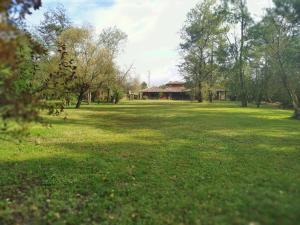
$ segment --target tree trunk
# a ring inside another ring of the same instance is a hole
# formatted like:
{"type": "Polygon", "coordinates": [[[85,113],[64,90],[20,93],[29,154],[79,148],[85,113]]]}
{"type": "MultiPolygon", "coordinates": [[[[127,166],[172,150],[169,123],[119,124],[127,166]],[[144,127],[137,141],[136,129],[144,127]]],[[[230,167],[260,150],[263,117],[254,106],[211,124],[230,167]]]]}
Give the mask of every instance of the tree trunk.
{"type": "Polygon", "coordinates": [[[198,84],[198,94],[197,99],[199,103],[203,102],[202,89],[202,84],[200,81],[198,84]]]}
{"type": "Polygon", "coordinates": [[[68,96],[65,98],[66,106],[70,106],[70,97],[68,96]]]}
{"type": "Polygon", "coordinates": [[[260,108],[263,97],[263,91],[264,85],[261,86],[263,87],[259,87],[258,94],[256,97],[256,104],[257,108],[260,108]]]}
{"type": "Polygon", "coordinates": [[[91,97],[91,93],[90,90],[87,94],[87,98],[88,104],[91,104],[91,100],[92,96],[91,97]]]}
{"type": "Polygon", "coordinates": [[[244,72],[244,58],[243,60],[244,54],[244,42],[245,34],[244,36],[245,26],[244,7],[242,0],[241,3],[242,14],[241,19],[241,40],[240,47],[239,66],[239,70],[240,88],[241,88],[240,93],[241,103],[242,107],[247,107],[247,94],[245,85],[244,72]]]}
{"type": "Polygon", "coordinates": [[[213,101],[213,94],[211,90],[209,90],[209,95],[208,93],[209,97],[209,102],[212,103],[213,101]]]}
{"type": "Polygon", "coordinates": [[[211,50],[211,56],[210,63],[211,69],[210,67],[211,71],[209,77],[209,88],[208,92],[209,102],[212,103],[213,101],[213,91],[212,93],[213,85],[213,73],[214,57],[214,41],[212,41],[211,50]]]}
{"type": "Polygon", "coordinates": [[[283,84],[287,91],[292,101],[293,106],[295,111],[294,112],[294,116],[292,116],[296,119],[300,119],[300,102],[295,90],[292,87],[289,80],[285,70],[282,62],[279,57],[279,63],[281,71],[281,79],[283,83],[283,84]]]}
{"type": "Polygon", "coordinates": [[[300,107],[296,108],[295,107],[294,116],[292,116],[296,119],[300,120],[300,107]]]}
{"type": "Polygon", "coordinates": [[[84,97],[84,92],[80,92],[79,97],[78,95],[76,107],[77,109],[80,108],[81,103],[84,97]]]}
{"type": "Polygon", "coordinates": [[[243,92],[241,96],[241,103],[242,107],[247,107],[248,105],[247,96],[245,92],[243,92]]]}
{"type": "Polygon", "coordinates": [[[107,103],[109,103],[111,99],[110,98],[110,89],[107,89],[107,103]]]}
{"type": "Polygon", "coordinates": [[[256,104],[257,108],[260,108],[261,104],[261,98],[260,97],[256,100],[256,104]]]}
{"type": "Polygon", "coordinates": [[[300,102],[298,97],[295,91],[291,89],[289,91],[292,101],[293,105],[295,111],[294,112],[294,116],[292,116],[296,119],[300,119],[300,102]]]}

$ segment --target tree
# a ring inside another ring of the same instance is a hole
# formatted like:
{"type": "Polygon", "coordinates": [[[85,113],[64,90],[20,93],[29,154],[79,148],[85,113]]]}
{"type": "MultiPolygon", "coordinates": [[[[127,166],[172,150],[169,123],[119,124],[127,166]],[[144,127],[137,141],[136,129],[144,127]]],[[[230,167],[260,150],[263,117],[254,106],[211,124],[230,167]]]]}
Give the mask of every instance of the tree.
{"type": "Polygon", "coordinates": [[[268,9],[265,16],[257,23],[248,30],[248,42],[250,47],[247,53],[248,62],[252,76],[252,97],[255,101],[258,107],[263,99],[280,101],[283,106],[288,106],[291,102],[295,112],[294,117],[299,119],[300,105],[299,101],[300,89],[299,91],[300,76],[299,72],[300,66],[300,41],[299,37],[300,33],[299,14],[297,14],[297,1],[291,0],[284,0],[282,1],[274,0],[275,7],[268,9]],[[284,87],[287,96],[283,91],[284,87]]]}
{"type": "MultiPolygon", "coordinates": [[[[117,68],[114,59],[116,53],[118,49],[117,47],[119,42],[124,39],[114,37],[114,32],[117,30],[112,30],[113,34],[109,35],[107,31],[105,31],[106,38],[111,38],[112,40],[105,39],[105,43],[103,43],[103,37],[102,33],[98,39],[93,38],[94,32],[93,28],[89,27],[78,28],[74,27],[68,29],[61,34],[60,38],[60,42],[64,43],[68,52],[73,59],[76,66],[76,79],[74,82],[73,90],[77,95],[77,101],[76,108],[79,108],[85,95],[94,91],[102,87],[106,83],[114,80],[117,73],[117,68]]],[[[120,31],[116,34],[119,35],[120,31]]]]}
{"type": "Polygon", "coordinates": [[[107,28],[102,30],[102,31],[99,36],[99,44],[104,48],[108,50],[112,58],[115,58],[119,53],[122,48],[121,49],[121,45],[125,42],[127,38],[127,34],[122,31],[116,27],[109,27],[107,28]]]}
{"type": "Polygon", "coordinates": [[[42,3],[42,1],[40,0],[20,0],[16,1],[12,0],[2,0],[0,4],[0,11],[1,15],[3,12],[7,17],[8,21],[9,19],[11,23],[17,22],[15,21],[19,19],[24,19],[25,15],[27,14],[31,14],[31,8],[33,8],[35,10],[39,9],[41,7],[42,3]]]}
{"type": "Polygon", "coordinates": [[[132,64],[124,71],[120,69],[118,69],[117,73],[111,87],[112,91],[112,95],[110,100],[112,104],[113,103],[117,104],[123,97],[125,92],[128,92],[133,90],[130,88],[138,88],[134,85],[138,85],[138,79],[134,79],[132,80],[130,76],[130,73],[133,67],[133,64],[132,64]]]}
{"type": "Polygon", "coordinates": [[[264,41],[262,39],[263,28],[260,23],[258,23],[249,28],[248,37],[250,44],[251,48],[249,50],[248,58],[249,64],[249,68],[251,76],[251,81],[250,90],[249,94],[248,99],[254,101],[258,107],[260,107],[262,100],[267,98],[268,94],[268,88],[270,80],[272,75],[271,68],[271,58],[266,54],[265,49],[264,41]]]}
{"type": "Polygon", "coordinates": [[[22,31],[16,26],[18,21],[21,21],[25,15],[31,13],[30,8],[38,9],[41,5],[41,1],[32,1],[28,0],[12,1],[5,0],[0,2],[0,27],[1,31],[0,42],[0,111],[2,119],[13,119],[17,121],[30,121],[38,119],[38,113],[42,106],[39,98],[35,95],[34,74],[36,71],[36,67],[35,60],[39,54],[44,54],[44,50],[32,37],[29,33],[22,31]]]}
{"type": "Polygon", "coordinates": [[[236,28],[233,26],[237,26],[239,30],[239,35],[235,34],[234,37],[226,37],[232,48],[230,52],[233,56],[234,62],[233,72],[238,74],[239,86],[239,96],[241,101],[242,107],[247,107],[248,101],[247,87],[246,84],[245,71],[247,60],[247,52],[249,48],[247,45],[247,32],[252,22],[250,14],[247,7],[247,0],[224,0],[224,5],[227,11],[227,21],[232,25],[233,25],[232,29],[236,28]],[[234,43],[229,39],[234,39],[234,43]]]}
{"type": "Polygon", "coordinates": [[[17,36],[21,35],[16,25],[18,21],[22,20],[26,14],[31,14],[31,8],[38,9],[41,5],[41,0],[21,0],[17,1],[7,0],[2,0],[0,4],[0,28],[1,32],[0,41],[0,63],[4,65],[12,67],[14,65],[16,65],[16,56],[17,40],[17,36]]]}
{"type": "Polygon", "coordinates": [[[203,102],[203,97],[202,90],[204,81],[209,85],[209,100],[212,101],[212,91],[211,89],[216,79],[214,75],[218,75],[217,71],[218,67],[217,54],[224,45],[223,44],[224,32],[226,32],[227,28],[223,26],[224,18],[224,13],[222,8],[218,5],[217,5],[215,0],[206,0],[198,5],[188,13],[186,23],[183,27],[181,37],[183,41],[180,46],[182,51],[183,58],[183,62],[180,66],[180,69],[186,81],[196,90],[198,102],[203,102]]]}
{"type": "Polygon", "coordinates": [[[48,99],[60,100],[59,102],[55,101],[56,103],[51,105],[50,110],[58,115],[59,111],[57,110],[63,111],[65,105],[70,105],[70,100],[73,93],[73,88],[74,82],[77,78],[76,69],[78,68],[75,64],[73,59],[68,52],[64,43],[60,43],[58,49],[58,54],[54,56],[49,60],[42,63],[46,65],[40,65],[40,68],[43,68],[42,72],[43,73],[48,73],[46,79],[40,82],[44,88],[42,94],[48,99]]]}
{"type": "Polygon", "coordinates": [[[300,44],[299,38],[300,32],[300,22],[291,2],[292,1],[274,1],[275,5],[275,8],[268,11],[268,15],[263,18],[261,25],[264,32],[262,37],[264,41],[265,50],[266,52],[272,60],[274,73],[279,77],[291,100],[294,108],[294,117],[300,120],[300,105],[299,96],[296,92],[300,82],[300,44]]]}
{"type": "MultiPolygon", "coordinates": [[[[127,34],[122,31],[116,27],[109,27],[107,28],[102,30],[102,31],[99,36],[99,43],[103,48],[107,49],[113,61],[117,57],[120,52],[122,48],[122,44],[124,44],[127,39],[127,34]]],[[[105,84],[103,85],[106,87],[107,95],[107,102],[111,102],[112,101],[111,94],[113,94],[113,89],[116,90],[116,84],[115,86],[116,78],[117,77],[110,76],[110,78],[106,80],[105,84]]]]}
{"type": "Polygon", "coordinates": [[[61,5],[57,5],[56,8],[46,11],[43,16],[43,20],[40,23],[36,28],[37,35],[39,36],[44,44],[48,49],[49,51],[53,51],[59,47],[59,43],[57,43],[59,37],[63,31],[71,27],[72,24],[66,13],[66,9],[61,5]]]}
{"type": "Polygon", "coordinates": [[[146,82],[144,80],[141,84],[141,89],[145,89],[149,87],[148,86],[146,82]]]}
{"type": "Polygon", "coordinates": [[[39,98],[34,91],[38,88],[34,84],[35,65],[32,59],[34,54],[38,53],[34,46],[30,42],[28,36],[25,35],[21,36],[20,34],[16,41],[17,45],[16,52],[16,60],[17,64],[13,67],[2,67],[1,71],[0,88],[0,110],[3,120],[14,119],[18,121],[30,121],[38,119],[38,112],[42,106],[39,98]]]}

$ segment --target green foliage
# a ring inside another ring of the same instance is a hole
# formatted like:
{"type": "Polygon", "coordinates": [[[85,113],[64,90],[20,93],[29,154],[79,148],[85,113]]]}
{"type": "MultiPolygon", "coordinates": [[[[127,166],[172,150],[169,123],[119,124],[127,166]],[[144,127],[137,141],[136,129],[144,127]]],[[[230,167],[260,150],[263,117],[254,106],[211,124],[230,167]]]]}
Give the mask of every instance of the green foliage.
{"type": "Polygon", "coordinates": [[[223,0],[221,5],[212,0],[206,0],[196,6],[188,15],[182,34],[183,43],[181,45],[183,62],[180,66],[181,71],[188,85],[196,92],[200,103],[203,97],[202,90],[207,92],[211,102],[212,90],[217,86],[221,85],[229,91],[231,100],[240,100],[244,108],[250,102],[255,102],[259,107],[262,101],[279,101],[285,106],[292,105],[295,111],[294,118],[300,118],[299,84],[300,80],[300,52],[299,5],[297,0],[274,1],[274,7],[267,9],[264,17],[258,23],[253,21],[248,10],[246,0],[223,0]]]}
{"type": "Polygon", "coordinates": [[[31,55],[32,50],[26,37],[19,37],[19,39],[18,43],[19,43],[16,54],[17,58],[17,62],[18,66],[16,71],[15,71],[17,78],[17,79],[13,81],[14,91],[16,95],[19,95],[25,92],[29,92],[35,87],[32,87],[34,76],[35,71],[34,70],[34,63],[32,60],[32,53],[31,55]]]}
{"type": "Polygon", "coordinates": [[[124,97],[124,93],[122,89],[123,88],[118,87],[114,87],[113,92],[112,98],[112,102],[115,104],[118,104],[120,100],[124,97]]]}
{"type": "Polygon", "coordinates": [[[79,108],[85,96],[89,92],[94,92],[102,88],[106,84],[110,90],[117,82],[118,71],[115,61],[114,63],[115,52],[119,47],[119,42],[123,41],[123,36],[116,39],[115,32],[121,32],[118,30],[105,30],[103,31],[106,36],[112,38],[112,40],[108,40],[104,43],[101,33],[99,39],[94,39],[95,31],[92,27],[72,27],[62,32],[59,38],[60,42],[64,43],[69,56],[73,61],[73,62],[76,67],[76,79],[74,79],[72,92],[78,96],[77,101],[76,108],[79,108]],[[110,36],[108,32],[112,32],[110,36]]]}
{"type": "Polygon", "coordinates": [[[5,67],[1,70],[0,83],[0,110],[2,119],[14,119],[18,121],[30,121],[38,119],[38,112],[42,105],[39,100],[38,96],[34,94],[35,88],[34,81],[35,65],[32,59],[33,55],[33,46],[30,44],[29,37],[25,35],[19,35],[16,42],[17,43],[16,54],[16,65],[9,67],[5,67]]]}
{"type": "Polygon", "coordinates": [[[15,22],[15,20],[24,19],[24,18],[27,14],[31,14],[31,10],[32,8],[35,10],[39,9],[42,5],[42,1],[40,0],[16,0],[18,1],[10,0],[2,0],[0,6],[0,13],[2,13],[2,11],[6,11],[9,15],[12,22],[15,22]]]}
{"type": "Polygon", "coordinates": [[[220,79],[219,70],[224,62],[224,50],[225,46],[224,33],[227,32],[227,28],[224,24],[225,20],[225,15],[222,8],[213,0],[207,0],[199,4],[193,9],[189,13],[187,16],[187,20],[182,30],[181,37],[183,41],[180,46],[182,51],[183,62],[180,66],[180,69],[185,79],[191,88],[195,88],[198,93],[197,101],[202,101],[202,89],[203,83],[209,84],[210,88],[220,79]]]}
{"type": "Polygon", "coordinates": [[[108,27],[110,28],[103,29],[99,36],[99,44],[104,48],[108,50],[113,57],[114,58],[116,57],[121,49],[121,45],[127,40],[127,34],[125,33],[121,30],[116,27],[108,27]]]}
{"type": "Polygon", "coordinates": [[[57,8],[50,9],[44,13],[43,18],[43,19],[40,24],[36,27],[36,30],[37,34],[50,51],[52,51],[59,47],[57,41],[62,32],[71,27],[72,24],[66,13],[66,10],[63,5],[59,5],[55,7],[57,8]]]}
{"type": "Polygon", "coordinates": [[[146,82],[142,82],[141,87],[142,90],[148,88],[148,86],[146,82]]]}
{"type": "MultiPolygon", "coordinates": [[[[35,61],[34,59],[36,54],[40,54],[41,47],[35,41],[30,34],[25,31],[18,29],[16,24],[24,19],[25,15],[30,13],[31,8],[38,9],[41,5],[41,1],[23,0],[18,1],[2,0],[0,6],[0,28],[1,32],[0,43],[0,115],[3,120],[12,119],[23,122],[30,121],[38,119],[38,111],[42,106],[38,98],[34,93],[35,85],[34,86],[35,61]]],[[[4,121],[5,125],[8,121],[4,121]]]]}
{"type": "Polygon", "coordinates": [[[295,11],[291,14],[292,7],[284,1],[281,3],[276,3],[276,7],[274,9],[270,9],[267,14],[258,25],[260,30],[256,39],[260,40],[260,44],[264,51],[266,60],[270,63],[272,72],[284,87],[295,110],[295,117],[300,119],[300,105],[298,89],[298,84],[300,81],[300,75],[299,71],[300,67],[300,41],[299,37],[300,33],[299,25],[299,21],[292,19],[296,17],[295,11]],[[283,13],[283,9],[285,9],[285,13],[283,13]]]}

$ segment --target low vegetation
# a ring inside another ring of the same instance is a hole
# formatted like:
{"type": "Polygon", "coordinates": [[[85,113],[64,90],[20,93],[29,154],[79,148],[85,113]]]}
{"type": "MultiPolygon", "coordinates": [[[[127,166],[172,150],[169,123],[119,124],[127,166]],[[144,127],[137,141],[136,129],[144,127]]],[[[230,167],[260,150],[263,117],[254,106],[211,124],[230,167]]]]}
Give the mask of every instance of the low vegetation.
{"type": "Polygon", "coordinates": [[[263,106],[260,110],[253,106],[242,108],[233,103],[225,103],[203,104],[184,102],[154,101],[132,101],[114,105],[84,105],[79,109],[67,109],[68,119],[64,121],[61,117],[44,116],[53,125],[47,127],[37,124],[30,130],[31,135],[21,142],[17,142],[7,134],[0,134],[0,224],[186,224],[297,224],[300,220],[300,148],[300,123],[290,118],[291,112],[263,106]]]}

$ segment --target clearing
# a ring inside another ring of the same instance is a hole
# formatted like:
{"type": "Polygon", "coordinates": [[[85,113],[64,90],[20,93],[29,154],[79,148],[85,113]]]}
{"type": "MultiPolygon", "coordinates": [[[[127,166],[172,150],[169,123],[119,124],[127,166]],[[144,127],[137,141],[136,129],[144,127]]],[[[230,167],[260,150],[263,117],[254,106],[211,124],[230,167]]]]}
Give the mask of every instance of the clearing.
{"type": "Polygon", "coordinates": [[[0,139],[0,224],[186,224],[297,224],[300,220],[300,122],[290,119],[292,112],[268,107],[257,109],[253,107],[243,109],[232,103],[201,104],[186,102],[154,101],[135,101],[112,105],[85,105],[79,110],[67,109],[68,119],[63,121],[62,117],[46,117],[52,124],[52,128],[36,125],[30,129],[31,135],[23,141],[19,142],[1,134],[0,139]]]}

